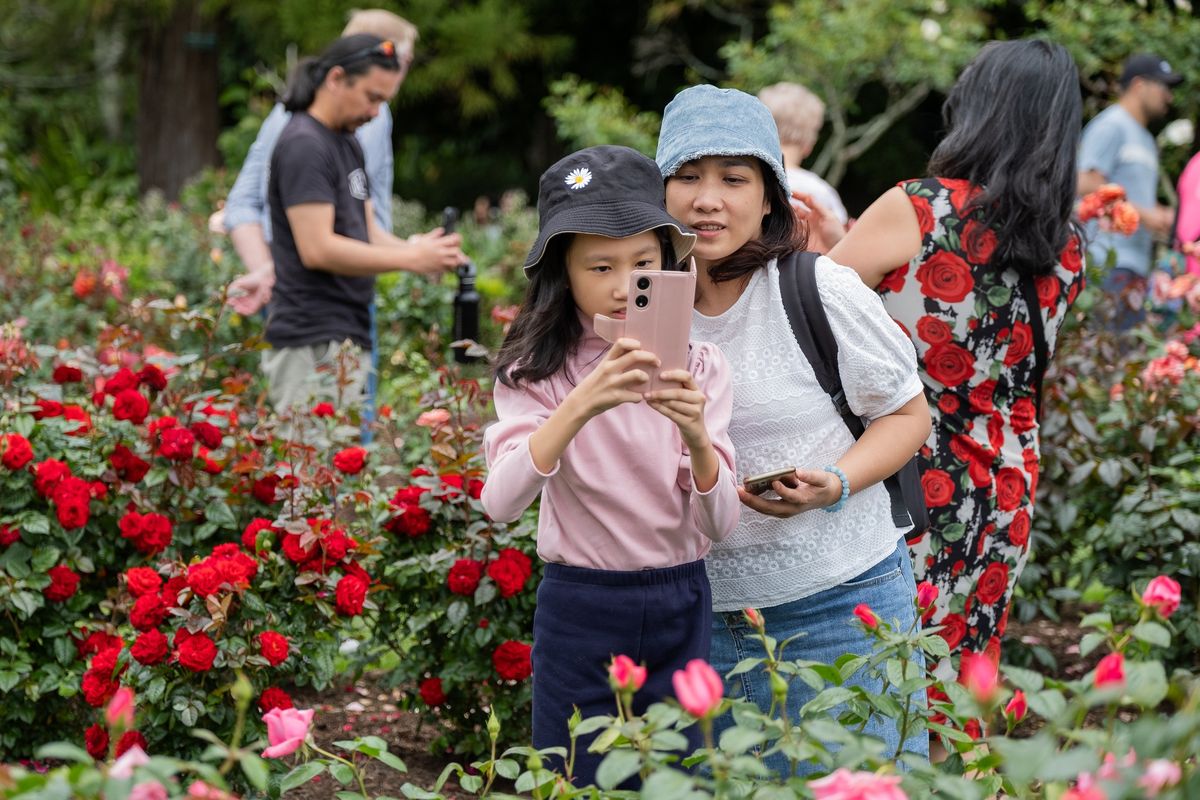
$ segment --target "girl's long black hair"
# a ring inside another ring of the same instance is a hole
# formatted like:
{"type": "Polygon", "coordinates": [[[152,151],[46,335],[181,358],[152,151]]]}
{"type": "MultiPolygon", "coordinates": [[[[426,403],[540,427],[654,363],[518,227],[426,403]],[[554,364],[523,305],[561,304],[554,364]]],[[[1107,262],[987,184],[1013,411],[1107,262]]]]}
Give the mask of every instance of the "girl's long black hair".
{"type": "Polygon", "coordinates": [[[988,43],[962,73],[943,104],[943,118],[949,132],[933,152],[928,168],[930,176],[963,179],[983,189],[963,211],[977,210],[979,220],[997,235],[991,263],[996,269],[1012,268],[1022,275],[1046,274],[1053,269],[1071,236],[1082,233],[1072,214],[1077,186],[1076,159],[1082,120],[1081,91],[1077,66],[1064,46],[1038,39],[988,43]]]}
{"type": "Polygon", "coordinates": [[[762,268],[771,260],[805,248],[807,244],[807,227],[797,220],[791,206],[789,195],[777,179],[774,171],[759,159],[754,158],[762,177],[766,196],[771,210],[763,219],[761,236],[757,239],[746,242],[742,247],[725,258],[708,266],[708,274],[714,284],[741,279],[762,268]]]}
{"type": "Polygon", "coordinates": [[[293,70],[282,100],[286,111],[293,112],[307,110],[313,103],[316,91],[332,68],[340,65],[350,78],[364,74],[374,65],[389,71],[399,71],[400,65],[394,53],[389,57],[383,52],[370,52],[371,49],[383,43],[383,39],[371,34],[356,34],[342,37],[331,43],[319,57],[302,59],[293,70]]]}
{"type": "MultiPolygon", "coordinates": [[[[583,331],[568,279],[566,256],[573,234],[560,234],[550,239],[542,258],[529,283],[524,301],[505,338],[495,364],[495,377],[510,388],[522,382],[535,382],[561,372],[578,347],[583,331]]],[[[662,253],[662,270],[671,270],[677,267],[673,246],[666,227],[653,229],[659,240],[662,253]]]]}

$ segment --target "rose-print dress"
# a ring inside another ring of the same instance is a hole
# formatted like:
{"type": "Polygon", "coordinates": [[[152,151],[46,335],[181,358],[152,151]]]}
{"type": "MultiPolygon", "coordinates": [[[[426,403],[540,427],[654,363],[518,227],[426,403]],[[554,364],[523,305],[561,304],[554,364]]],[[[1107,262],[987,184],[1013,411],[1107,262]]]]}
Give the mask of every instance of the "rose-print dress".
{"type": "MultiPolygon", "coordinates": [[[[935,610],[927,625],[940,625],[953,655],[936,666],[935,673],[945,681],[956,677],[960,652],[985,652],[997,660],[1013,588],[1026,560],[1039,464],[1038,424],[1034,393],[1035,350],[1029,312],[1015,270],[999,271],[987,265],[996,243],[994,232],[961,210],[976,191],[964,180],[927,178],[901,182],[917,215],[922,235],[922,251],[908,264],[889,273],[878,287],[887,310],[913,340],[933,420],[932,432],[920,453],[924,493],[931,517],[931,529],[909,541],[916,579],[933,583],[940,590],[935,610]]],[[[1034,279],[1049,350],[1052,355],[1057,333],[1084,280],[1078,240],[1072,238],[1052,272],[1034,279]]]]}

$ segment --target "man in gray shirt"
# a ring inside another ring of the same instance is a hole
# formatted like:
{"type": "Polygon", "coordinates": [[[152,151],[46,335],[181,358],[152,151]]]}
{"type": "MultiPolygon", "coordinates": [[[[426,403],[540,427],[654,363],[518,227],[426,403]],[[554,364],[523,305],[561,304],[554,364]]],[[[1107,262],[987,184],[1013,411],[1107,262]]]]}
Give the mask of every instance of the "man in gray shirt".
{"type": "Polygon", "coordinates": [[[1146,126],[1167,114],[1172,98],[1172,88],[1182,82],[1182,76],[1173,72],[1168,62],[1153,54],[1135,54],[1126,61],[1120,80],[1121,92],[1118,102],[1097,115],[1084,129],[1079,154],[1079,195],[1089,194],[1105,183],[1114,183],[1124,187],[1128,200],[1139,210],[1140,222],[1137,232],[1127,237],[1115,232],[1099,230],[1093,223],[1089,231],[1090,239],[1089,256],[1096,263],[1106,263],[1113,252],[1115,261],[1103,284],[1107,292],[1124,295],[1133,302],[1123,305],[1117,321],[1120,329],[1128,328],[1144,317],[1141,303],[1151,266],[1154,238],[1165,239],[1169,234],[1174,218],[1174,209],[1157,203],[1159,161],[1156,143],[1146,126]]]}

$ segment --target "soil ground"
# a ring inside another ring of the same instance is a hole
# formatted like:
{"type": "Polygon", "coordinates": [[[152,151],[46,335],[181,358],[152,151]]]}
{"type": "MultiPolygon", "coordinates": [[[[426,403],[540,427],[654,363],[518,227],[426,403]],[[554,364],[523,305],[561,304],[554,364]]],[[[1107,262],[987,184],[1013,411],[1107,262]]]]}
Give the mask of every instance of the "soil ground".
{"type": "MultiPolygon", "coordinates": [[[[336,687],[321,693],[300,694],[295,698],[297,707],[312,707],[318,710],[314,724],[315,738],[322,748],[333,751],[333,741],[375,734],[389,743],[389,751],[402,758],[408,768],[408,774],[402,775],[371,760],[365,771],[367,789],[374,795],[402,797],[401,786],[407,781],[422,788],[431,789],[447,763],[458,760],[463,763],[469,759],[456,759],[450,754],[432,754],[429,749],[436,732],[428,726],[421,727],[415,714],[399,709],[404,697],[403,690],[382,688],[376,677],[368,674],[352,685],[336,687]]],[[[1027,623],[1012,622],[1007,630],[1006,645],[1020,652],[1015,654],[1020,661],[1021,653],[1030,654],[1034,647],[1042,647],[1053,656],[1056,666],[1052,672],[1062,678],[1075,679],[1092,670],[1102,651],[1081,659],[1079,652],[1080,630],[1077,624],[1038,619],[1027,623]]],[[[331,800],[343,787],[327,774],[288,794],[296,800],[331,800]]],[[[468,797],[451,781],[445,792],[448,798],[468,797]]],[[[1017,735],[1033,733],[1037,721],[1018,729],[1017,735]]],[[[1044,665],[1030,663],[1044,670],[1044,665]]]]}

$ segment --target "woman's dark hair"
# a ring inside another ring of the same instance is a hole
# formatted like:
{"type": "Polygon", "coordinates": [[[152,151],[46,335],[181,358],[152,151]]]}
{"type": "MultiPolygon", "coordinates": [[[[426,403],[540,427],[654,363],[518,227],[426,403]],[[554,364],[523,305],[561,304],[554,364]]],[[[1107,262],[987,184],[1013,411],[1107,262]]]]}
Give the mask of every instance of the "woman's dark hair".
{"type": "MultiPolygon", "coordinates": [[[[568,358],[577,350],[583,331],[569,283],[565,256],[574,237],[570,234],[560,234],[550,239],[539,265],[530,280],[524,301],[503,343],[495,364],[496,379],[513,388],[522,382],[536,382],[564,370],[568,358]]],[[[674,270],[677,266],[673,245],[666,227],[655,228],[662,252],[662,270],[674,270]]]]}
{"type": "Polygon", "coordinates": [[[332,68],[341,66],[350,79],[363,74],[376,66],[389,71],[400,71],[400,64],[395,54],[394,44],[390,55],[381,47],[385,40],[370,34],[356,34],[336,39],[319,57],[302,59],[296,66],[291,75],[282,100],[286,110],[292,112],[308,110],[314,100],[316,91],[332,68]]]}
{"type": "Polygon", "coordinates": [[[715,284],[744,278],[765,265],[768,261],[805,248],[807,243],[807,227],[798,222],[792,209],[789,195],[776,177],[775,172],[759,159],[754,158],[763,180],[765,194],[770,206],[770,211],[763,219],[761,237],[747,242],[739,249],[725,258],[711,265],[708,270],[709,277],[715,284]]]}
{"type": "Polygon", "coordinates": [[[965,69],[943,104],[943,118],[949,132],[934,151],[928,169],[931,176],[964,180],[982,189],[963,210],[965,215],[974,211],[978,219],[997,236],[991,263],[997,269],[1011,268],[1023,275],[1045,274],[1052,270],[1072,235],[1081,235],[1081,229],[1072,216],[1077,184],[1076,159],[1082,120],[1081,92],[1077,67],[1064,46],[1037,39],[988,43],[965,69]]]}

